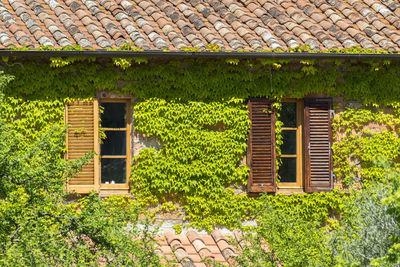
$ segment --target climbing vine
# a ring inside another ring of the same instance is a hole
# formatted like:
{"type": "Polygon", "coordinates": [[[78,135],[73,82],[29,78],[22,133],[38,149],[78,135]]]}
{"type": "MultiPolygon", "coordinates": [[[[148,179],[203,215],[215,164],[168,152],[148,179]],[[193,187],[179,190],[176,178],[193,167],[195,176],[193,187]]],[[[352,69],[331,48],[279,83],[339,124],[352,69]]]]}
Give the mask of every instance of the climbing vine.
{"type": "MultiPolygon", "coordinates": [[[[397,161],[400,154],[399,124],[400,64],[396,62],[380,61],[361,61],[303,60],[299,61],[260,59],[249,60],[229,59],[206,59],[158,60],[141,57],[105,59],[97,58],[57,58],[23,61],[13,58],[3,58],[2,69],[15,77],[1,92],[4,97],[4,103],[0,108],[0,112],[7,119],[9,126],[24,134],[27,142],[50,125],[63,123],[64,103],[70,99],[95,97],[98,90],[134,96],[137,100],[133,108],[134,129],[144,135],[157,138],[162,144],[160,148],[146,148],[134,159],[132,169],[132,193],[143,203],[159,204],[171,201],[180,203],[188,220],[195,226],[208,229],[217,224],[233,227],[243,220],[253,218],[260,201],[244,193],[243,188],[246,184],[248,169],[244,161],[249,126],[246,99],[250,97],[266,97],[277,100],[275,106],[279,111],[279,100],[286,97],[298,98],[321,94],[336,97],[335,100],[355,100],[363,105],[357,108],[337,108],[338,112],[334,122],[335,142],[333,146],[335,171],[338,180],[346,187],[383,176],[382,170],[372,165],[377,155],[382,155],[393,160],[392,168],[399,168],[397,161]],[[377,126],[375,131],[370,129],[371,124],[377,126]]],[[[339,206],[341,193],[322,193],[310,195],[297,195],[273,198],[274,205],[292,205],[287,203],[301,203],[305,200],[320,208],[319,214],[328,217],[326,207],[339,206]]],[[[335,50],[330,53],[373,53],[357,48],[347,50],[335,50]]],[[[281,141],[279,122],[276,126],[278,154],[281,141]]],[[[124,50],[135,50],[133,46],[126,46],[124,50]]],[[[214,46],[207,51],[219,51],[214,46]]]]}
{"type": "Polygon", "coordinates": [[[398,107],[394,108],[372,107],[347,108],[337,116],[333,124],[336,141],[333,146],[335,167],[335,173],[344,186],[348,186],[357,183],[374,180],[379,180],[387,176],[387,173],[399,170],[400,166],[398,161],[400,154],[400,140],[399,135],[400,115],[398,107]],[[391,168],[376,167],[375,161],[382,159],[391,162],[391,168]]]}
{"type": "Polygon", "coordinates": [[[248,167],[240,162],[246,150],[247,133],[249,129],[249,122],[243,100],[232,99],[206,103],[200,102],[190,102],[168,101],[156,98],[151,98],[137,104],[134,109],[135,128],[146,135],[157,137],[163,145],[160,149],[144,149],[135,160],[132,169],[133,193],[141,199],[155,203],[166,201],[170,198],[183,204],[187,214],[187,218],[203,227],[215,224],[224,224],[233,225],[238,219],[243,217],[251,206],[251,200],[246,194],[234,195],[234,188],[246,183],[248,167]]]}

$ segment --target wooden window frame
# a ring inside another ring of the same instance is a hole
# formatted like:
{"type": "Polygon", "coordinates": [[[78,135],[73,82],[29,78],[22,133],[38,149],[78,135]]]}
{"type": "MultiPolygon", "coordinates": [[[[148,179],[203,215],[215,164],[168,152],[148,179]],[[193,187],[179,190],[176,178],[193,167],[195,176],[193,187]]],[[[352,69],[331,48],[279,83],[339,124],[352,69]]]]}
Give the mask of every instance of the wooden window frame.
{"type": "Polygon", "coordinates": [[[121,190],[129,190],[130,179],[131,157],[131,121],[132,115],[131,104],[131,100],[126,98],[120,99],[121,98],[116,99],[112,98],[103,98],[99,100],[99,107],[103,103],[126,103],[126,127],[122,128],[106,128],[102,127],[101,129],[104,131],[126,131],[126,156],[114,155],[110,155],[102,156],[99,148],[99,168],[98,183],[101,191],[114,190],[112,189],[121,190]],[[101,158],[126,158],[126,183],[122,184],[105,184],[101,183],[101,158]]]}
{"type": "Polygon", "coordinates": [[[303,99],[284,99],[281,103],[288,102],[293,102],[297,103],[296,108],[296,127],[282,127],[282,130],[296,130],[296,156],[283,155],[279,156],[283,158],[285,157],[289,158],[290,157],[297,157],[296,166],[296,183],[286,183],[280,182],[277,184],[278,190],[282,191],[289,189],[304,190],[304,164],[303,145],[304,141],[303,136],[304,115],[303,109],[304,111],[304,103],[303,99]]]}

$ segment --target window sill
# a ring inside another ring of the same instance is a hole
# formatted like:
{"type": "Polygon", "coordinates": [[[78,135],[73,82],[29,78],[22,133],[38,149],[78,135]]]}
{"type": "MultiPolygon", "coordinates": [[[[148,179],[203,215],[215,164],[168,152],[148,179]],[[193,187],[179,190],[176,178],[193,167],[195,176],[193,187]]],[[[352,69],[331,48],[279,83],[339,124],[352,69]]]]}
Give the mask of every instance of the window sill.
{"type": "Polygon", "coordinates": [[[303,187],[290,187],[286,186],[282,187],[278,186],[277,189],[276,193],[290,194],[295,193],[303,193],[305,192],[303,187]]]}
{"type": "Polygon", "coordinates": [[[124,189],[128,190],[129,188],[129,184],[121,184],[117,183],[111,184],[103,184],[103,182],[100,186],[100,189],[103,190],[107,190],[111,189],[111,190],[115,189],[119,190],[118,189],[124,190],[124,189]]]}
{"type": "Polygon", "coordinates": [[[105,193],[104,191],[99,193],[99,197],[104,198],[112,196],[128,196],[130,198],[134,198],[132,194],[128,192],[120,192],[118,193],[114,192],[110,192],[106,191],[105,193]]]}
{"type": "Polygon", "coordinates": [[[114,187],[110,186],[105,188],[100,186],[99,195],[103,196],[104,195],[110,196],[108,195],[125,195],[130,194],[130,190],[129,187],[114,187]]]}

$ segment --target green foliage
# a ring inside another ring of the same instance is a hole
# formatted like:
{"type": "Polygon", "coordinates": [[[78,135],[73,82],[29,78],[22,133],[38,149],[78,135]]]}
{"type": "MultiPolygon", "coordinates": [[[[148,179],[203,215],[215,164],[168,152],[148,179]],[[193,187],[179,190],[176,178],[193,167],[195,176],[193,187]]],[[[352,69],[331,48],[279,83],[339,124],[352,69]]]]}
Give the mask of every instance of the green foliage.
{"type": "Polygon", "coordinates": [[[308,195],[312,197],[307,201],[295,194],[291,196],[281,196],[281,201],[265,196],[261,199],[260,208],[258,211],[258,229],[257,227],[258,238],[263,238],[269,246],[270,255],[269,256],[274,262],[278,261],[283,266],[331,266],[333,263],[333,258],[328,248],[328,241],[325,224],[329,218],[328,216],[333,207],[337,212],[340,208],[338,203],[342,202],[343,196],[339,193],[321,193],[308,195]],[[320,201],[325,198],[328,200],[337,200],[332,202],[328,201],[320,201]]]}
{"type": "Polygon", "coordinates": [[[1,120],[0,123],[0,187],[0,198],[6,197],[9,192],[13,192],[19,188],[23,188],[26,193],[32,197],[36,196],[41,197],[41,192],[62,194],[64,187],[64,183],[72,174],[77,172],[82,164],[87,163],[89,158],[94,155],[90,153],[77,161],[66,162],[61,155],[64,150],[63,144],[65,139],[64,130],[57,126],[54,127],[40,136],[28,146],[24,147],[20,144],[24,144],[24,138],[19,134],[7,128],[1,120]]]}
{"type": "Polygon", "coordinates": [[[347,202],[351,201],[351,196],[341,191],[335,191],[324,193],[283,195],[279,194],[274,196],[265,194],[259,199],[255,211],[257,218],[258,225],[254,230],[256,234],[247,234],[241,245],[246,244],[238,257],[236,259],[240,266],[277,266],[279,263],[283,266],[334,266],[335,260],[329,248],[329,243],[330,231],[338,226],[337,217],[347,211],[347,202]]]}
{"type": "Polygon", "coordinates": [[[40,135],[43,132],[51,128],[54,124],[62,126],[63,120],[64,100],[27,100],[23,98],[15,97],[3,97],[3,101],[0,107],[0,113],[6,121],[9,128],[14,129],[29,139],[33,139],[40,135]]]}
{"type": "Polygon", "coordinates": [[[132,225],[127,225],[127,221],[137,223],[138,207],[128,199],[117,199],[113,198],[102,201],[98,196],[93,195],[80,201],[80,203],[64,204],[48,194],[42,194],[41,201],[33,201],[29,195],[25,193],[22,187],[12,192],[2,201],[0,207],[1,223],[2,230],[0,234],[0,265],[7,266],[57,265],[61,266],[78,265],[98,265],[102,263],[111,266],[129,265],[134,266],[159,266],[158,257],[154,254],[153,239],[147,230],[141,231],[132,225]]]}
{"type": "Polygon", "coordinates": [[[279,183],[280,179],[278,171],[282,161],[280,157],[281,153],[281,146],[283,143],[283,137],[281,133],[282,133],[283,122],[279,120],[280,116],[280,112],[282,107],[282,103],[277,101],[273,103],[273,109],[274,107],[276,113],[275,130],[275,143],[276,155],[276,159],[277,165],[276,163],[277,175],[277,180],[279,183]]]}
{"type": "Polygon", "coordinates": [[[146,202],[158,203],[168,197],[178,200],[183,204],[187,214],[187,219],[193,222],[195,226],[208,228],[216,224],[233,225],[247,214],[251,201],[245,194],[235,195],[233,190],[226,187],[233,185],[245,184],[249,167],[239,163],[247,147],[246,142],[249,123],[247,113],[242,104],[234,99],[226,101],[204,103],[198,102],[190,102],[168,101],[161,99],[152,98],[135,105],[133,114],[135,122],[135,129],[147,136],[155,136],[162,144],[161,149],[148,148],[142,150],[132,167],[133,194],[146,202]]]}
{"type": "Polygon", "coordinates": [[[273,207],[274,211],[285,214],[292,212],[294,212],[306,220],[319,222],[321,224],[330,223],[330,217],[343,213],[345,206],[346,200],[348,197],[344,191],[335,190],[333,191],[324,193],[306,194],[295,194],[287,195],[283,194],[271,195],[266,194],[262,196],[258,205],[258,209],[262,209],[265,205],[273,207]]]}
{"type": "Polygon", "coordinates": [[[27,140],[17,131],[7,127],[0,117],[0,266],[37,266],[50,265],[59,266],[82,265],[101,265],[101,263],[113,266],[129,265],[134,266],[159,266],[159,260],[154,251],[152,235],[146,230],[137,229],[139,209],[136,202],[126,197],[122,198],[114,197],[103,201],[96,194],[82,199],[78,203],[72,202],[68,203],[64,190],[68,178],[79,170],[94,154],[90,153],[79,160],[66,162],[63,158],[65,130],[56,125],[47,131],[27,140]]]}
{"type": "Polygon", "coordinates": [[[4,86],[14,79],[13,75],[7,74],[2,70],[0,70],[0,93],[4,86]]]}
{"type": "Polygon", "coordinates": [[[69,57],[65,58],[59,57],[52,58],[50,58],[50,67],[54,68],[58,68],[66,66],[71,64],[75,62],[86,61],[90,62],[94,62],[96,58],[92,57],[85,58],[79,57],[69,57]]]}
{"type": "Polygon", "coordinates": [[[182,226],[178,224],[177,224],[173,226],[173,230],[174,229],[176,234],[181,234],[182,230],[182,226]]]}
{"type": "MultiPolygon", "coordinates": [[[[95,95],[95,89],[131,94],[142,99],[152,97],[169,98],[178,98],[191,101],[217,100],[233,97],[244,99],[248,97],[263,96],[272,98],[277,97],[302,97],[310,93],[325,93],[331,96],[342,96],[346,99],[359,99],[366,103],[381,103],[389,104],[397,101],[396,96],[400,90],[396,85],[400,79],[397,74],[400,67],[399,63],[393,62],[389,65],[384,61],[338,62],[315,62],[311,61],[293,62],[286,60],[245,60],[239,61],[233,58],[227,61],[218,59],[194,59],[176,60],[165,62],[148,61],[143,58],[132,58],[138,64],[131,64],[131,58],[109,60],[103,60],[83,57],[78,59],[74,58],[52,58],[50,63],[26,62],[22,64],[10,58],[5,64],[6,69],[17,78],[6,88],[7,93],[14,96],[47,99],[73,97],[79,97],[84,98],[95,95]],[[116,69],[114,63],[123,68],[116,69]]],[[[127,50],[135,50],[131,45],[127,50]]]]}
{"type": "Polygon", "coordinates": [[[372,184],[362,190],[345,193],[337,191],[326,193],[310,194],[304,195],[294,194],[290,196],[280,195],[273,197],[265,195],[261,197],[257,212],[258,227],[254,229],[256,234],[252,233],[247,234],[241,244],[241,254],[235,260],[242,266],[303,266],[371,266],[390,266],[394,263],[398,263],[398,244],[400,229],[398,221],[399,208],[392,204],[393,197],[387,198],[391,191],[391,183],[398,183],[398,178],[386,177],[385,182],[372,184]],[[384,205],[381,200],[385,199],[384,205]]]}
{"type": "Polygon", "coordinates": [[[400,230],[393,215],[388,213],[389,206],[382,204],[382,199],[388,196],[390,189],[390,183],[375,183],[359,191],[353,192],[352,201],[347,201],[345,211],[341,219],[341,226],[334,230],[331,234],[332,238],[329,247],[338,262],[341,266],[367,266],[371,264],[371,260],[382,257],[386,254],[391,245],[390,238],[394,236],[399,236],[400,230]]]}
{"type": "MultiPolygon", "coordinates": [[[[20,143],[20,147],[28,147],[30,142],[54,124],[62,124],[64,103],[71,98],[88,98],[96,96],[96,91],[100,90],[135,96],[138,100],[134,113],[136,130],[143,134],[158,138],[162,146],[159,150],[145,148],[135,160],[132,176],[135,194],[142,203],[156,203],[171,200],[181,203],[188,220],[198,227],[210,229],[212,225],[223,224],[229,226],[237,225],[241,220],[256,216],[254,210],[259,201],[244,194],[236,195],[230,187],[246,183],[247,168],[240,163],[246,149],[248,121],[244,100],[250,97],[267,97],[273,99],[288,97],[301,98],[310,94],[325,94],[331,96],[340,96],[347,100],[359,100],[364,103],[398,108],[400,64],[396,62],[376,61],[296,61],[268,59],[250,60],[226,59],[189,59],[165,61],[141,58],[127,58],[104,59],[67,57],[47,60],[18,62],[14,57],[3,60],[4,69],[16,78],[1,90],[5,100],[0,109],[9,127],[26,136],[20,143]],[[215,130],[211,127],[227,127],[215,130]]],[[[334,145],[334,160],[337,178],[347,187],[362,177],[369,180],[382,178],[382,169],[374,167],[371,163],[376,154],[383,153],[394,159],[399,153],[397,135],[390,132],[392,128],[397,129],[399,114],[396,110],[393,114],[365,109],[350,109],[342,113],[336,129],[356,128],[371,121],[390,126],[387,132],[370,133],[362,129],[359,135],[345,129],[344,138],[338,136],[334,145]]],[[[332,50],[331,53],[384,53],[356,48],[344,50],[332,50]]],[[[276,129],[278,155],[281,141],[279,120],[276,129]]],[[[128,44],[120,50],[140,51],[132,44],[128,44]]],[[[291,52],[308,52],[308,47],[298,47],[291,52]]],[[[210,46],[207,51],[219,51],[220,47],[210,46]]],[[[395,159],[392,168],[398,168],[395,159]]],[[[79,47],[71,47],[73,51],[79,47]]]]}
{"type": "MultiPolygon", "coordinates": [[[[391,185],[392,185],[391,190],[389,191],[387,196],[383,199],[382,203],[387,206],[389,211],[390,215],[394,217],[396,225],[399,230],[400,226],[400,175],[399,171],[390,171],[387,175],[391,185]]],[[[400,234],[398,231],[388,238],[391,243],[391,247],[387,251],[385,255],[372,261],[372,266],[397,266],[400,262],[400,234]]]]}
{"type": "Polygon", "coordinates": [[[400,155],[400,143],[399,134],[400,118],[398,109],[378,108],[347,108],[336,117],[333,124],[336,142],[334,143],[332,148],[334,152],[333,157],[335,165],[335,172],[338,178],[345,186],[349,186],[360,181],[364,182],[374,180],[379,180],[384,178],[388,172],[395,170],[399,170],[400,165],[397,161],[400,155]],[[376,166],[373,162],[382,157],[387,159],[392,163],[389,169],[381,166],[376,166]]]}
{"type": "Polygon", "coordinates": [[[328,244],[326,238],[325,232],[316,222],[306,221],[292,212],[288,214],[277,213],[270,209],[265,210],[270,216],[267,220],[262,223],[260,229],[267,243],[270,244],[271,250],[275,252],[276,256],[284,266],[327,266],[332,265],[332,258],[327,246],[328,244]]]}
{"type": "Polygon", "coordinates": [[[236,242],[235,246],[237,251],[241,251],[235,258],[236,263],[237,261],[238,266],[249,267],[247,266],[256,267],[261,267],[278,266],[278,260],[269,249],[263,242],[261,235],[257,235],[252,233],[245,233],[240,243],[236,242]]]}

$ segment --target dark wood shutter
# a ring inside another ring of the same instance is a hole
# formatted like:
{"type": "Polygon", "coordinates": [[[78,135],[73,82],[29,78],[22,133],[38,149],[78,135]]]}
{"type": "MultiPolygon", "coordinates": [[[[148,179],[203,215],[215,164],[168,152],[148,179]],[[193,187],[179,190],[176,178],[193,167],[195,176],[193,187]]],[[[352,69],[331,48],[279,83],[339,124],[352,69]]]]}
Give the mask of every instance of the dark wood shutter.
{"type": "Polygon", "coordinates": [[[86,165],[82,166],[82,171],[70,179],[67,188],[70,192],[74,191],[78,193],[84,193],[84,194],[99,190],[99,163],[98,156],[99,152],[98,135],[98,125],[99,121],[98,112],[98,103],[96,99],[91,101],[75,101],[66,103],[65,121],[68,126],[68,131],[66,141],[67,148],[66,159],[71,160],[77,159],[92,151],[96,153],[93,160],[86,165]]]}
{"type": "Polygon", "coordinates": [[[250,99],[248,103],[249,114],[251,122],[251,126],[249,135],[248,154],[248,164],[250,168],[250,172],[248,184],[248,192],[276,192],[276,169],[275,146],[275,113],[271,101],[259,98],[261,99],[250,99]]]}
{"type": "Polygon", "coordinates": [[[332,122],[332,114],[331,110],[332,102],[330,98],[312,98],[308,99],[305,99],[305,116],[304,118],[305,130],[305,188],[306,192],[310,192],[327,191],[332,190],[333,186],[332,159],[331,151],[332,137],[331,120],[332,122]]]}

